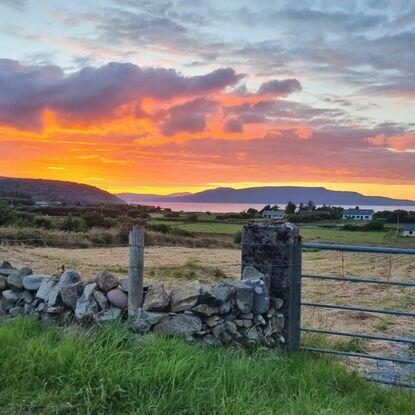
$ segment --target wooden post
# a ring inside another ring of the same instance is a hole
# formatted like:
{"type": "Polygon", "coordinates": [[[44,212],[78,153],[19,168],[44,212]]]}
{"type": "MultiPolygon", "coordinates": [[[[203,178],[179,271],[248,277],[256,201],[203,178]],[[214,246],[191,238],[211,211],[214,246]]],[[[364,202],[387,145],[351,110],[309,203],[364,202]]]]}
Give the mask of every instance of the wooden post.
{"type": "Polygon", "coordinates": [[[144,226],[140,225],[135,225],[130,232],[129,237],[129,259],[128,300],[128,315],[130,318],[135,316],[139,308],[141,307],[143,299],[143,280],[144,258],[144,226]]]}

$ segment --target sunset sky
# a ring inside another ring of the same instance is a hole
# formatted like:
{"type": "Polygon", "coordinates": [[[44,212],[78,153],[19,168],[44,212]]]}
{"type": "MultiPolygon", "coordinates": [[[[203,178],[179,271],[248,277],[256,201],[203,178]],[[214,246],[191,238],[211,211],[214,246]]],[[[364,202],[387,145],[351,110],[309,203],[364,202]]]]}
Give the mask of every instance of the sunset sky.
{"type": "Polygon", "coordinates": [[[0,0],[0,176],[69,180],[90,184],[114,192],[166,193],[199,190],[221,186],[291,185],[322,186],[337,190],[355,190],[368,194],[415,199],[415,0],[362,0],[358,1],[312,0],[293,1],[265,0],[157,0],[151,1],[129,0],[0,0]]]}

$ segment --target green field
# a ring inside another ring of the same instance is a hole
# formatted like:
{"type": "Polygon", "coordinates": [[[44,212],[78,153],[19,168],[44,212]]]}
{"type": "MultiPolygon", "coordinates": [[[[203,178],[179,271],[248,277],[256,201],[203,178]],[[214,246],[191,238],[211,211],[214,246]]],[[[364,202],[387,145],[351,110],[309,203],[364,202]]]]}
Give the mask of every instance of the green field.
{"type": "Polygon", "coordinates": [[[290,356],[277,351],[239,351],[222,348],[211,348],[187,344],[183,341],[150,336],[145,338],[137,337],[121,326],[86,332],[76,327],[64,330],[55,327],[41,328],[36,321],[17,319],[0,326],[0,413],[4,415],[43,414],[134,414],[138,415],[205,414],[247,415],[276,414],[312,415],[319,414],[357,415],[380,414],[415,414],[415,396],[397,389],[387,389],[367,383],[354,373],[350,373],[328,360],[302,353],[290,356]]]}
{"type": "MultiPolygon", "coordinates": [[[[394,238],[394,227],[385,227],[385,231],[353,231],[343,230],[333,222],[323,222],[325,223],[299,225],[300,232],[305,242],[320,242],[359,245],[387,245],[396,246],[415,247],[415,240],[408,238],[394,238]]],[[[185,222],[181,219],[173,220],[152,219],[148,222],[150,225],[163,224],[172,227],[177,227],[193,233],[198,233],[224,235],[233,235],[242,229],[243,224],[239,223],[215,221],[205,222],[185,222]]]]}

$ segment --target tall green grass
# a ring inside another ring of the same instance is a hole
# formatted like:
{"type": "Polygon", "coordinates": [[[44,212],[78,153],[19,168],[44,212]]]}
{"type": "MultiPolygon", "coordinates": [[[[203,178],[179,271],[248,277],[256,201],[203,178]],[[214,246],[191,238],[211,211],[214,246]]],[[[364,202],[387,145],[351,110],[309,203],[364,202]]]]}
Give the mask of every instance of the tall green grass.
{"type": "Polygon", "coordinates": [[[138,338],[121,326],[114,326],[99,331],[81,332],[76,327],[66,331],[56,328],[43,328],[35,321],[17,319],[0,327],[0,414],[7,414],[183,414],[311,414],[415,414],[414,396],[397,390],[388,390],[366,383],[357,376],[326,360],[304,354],[289,356],[272,352],[247,352],[191,345],[179,340],[156,337],[138,338]]]}

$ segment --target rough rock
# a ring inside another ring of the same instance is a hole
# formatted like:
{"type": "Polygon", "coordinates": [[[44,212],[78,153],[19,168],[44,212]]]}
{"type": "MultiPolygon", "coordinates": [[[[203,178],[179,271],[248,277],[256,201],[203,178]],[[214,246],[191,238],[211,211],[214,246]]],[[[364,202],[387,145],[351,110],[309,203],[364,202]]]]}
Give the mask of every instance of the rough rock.
{"type": "Polygon", "coordinates": [[[110,291],[118,286],[118,281],[114,275],[109,272],[105,270],[98,276],[97,281],[99,287],[101,291],[106,292],[110,291]]]}
{"type": "Polygon", "coordinates": [[[191,309],[191,311],[198,315],[206,317],[209,317],[217,313],[218,311],[217,307],[213,307],[206,304],[199,304],[191,309]]]}
{"type": "Polygon", "coordinates": [[[0,264],[0,275],[8,277],[6,276],[8,276],[17,270],[7,261],[2,261],[0,264]]]}
{"type": "Polygon", "coordinates": [[[246,338],[249,340],[253,341],[257,341],[259,338],[259,334],[257,329],[255,328],[257,327],[253,327],[248,330],[247,330],[246,334],[246,338]]]}
{"type": "Polygon", "coordinates": [[[93,295],[97,285],[96,283],[90,283],[85,285],[82,295],[78,299],[76,303],[75,312],[75,318],[78,320],[86,320],[91,318],[95,313],[99,312],[99,307],[93,295]]]}
{"type": "Polygon", "coordinates": [[[219,346],[221,345],[221,341],[213,336],[214,335],[209,334],[205,336],[204,337],[203,339],[205,343],[210,346],[219,346]]]}
{"type": "Polygon", "coordinates": [[[8,288],[7,281],[7,277],[6,277],[2,275],[0,275],[0,291],[2,291],[8,288]]]}
{"type": "Polygon", "coordinates": [[[71,269],[64,271],[59,280],[59,283],[61,287],[67,285],[73,284],[79,282],[81,278],[80,277],[79,273],[72,269],[71,269]]]}
{"type": "Polygon", "coordinates": [[[202,293],[203,289],[199,281],[191,281],[191,282],[184,284],[179,288],[174,288],[171,292],[171,310],[174,312],[178,312],[186,310],[191,308],[197,304],[199,297],[202,293]]]}
{"type": "Polygon", "coordinates": [[[33,302],[33,295],[27,290],[23,290],[25,291],[19,292],[19,295],[20,299],[24,301],[25,303],[29,304],[33,302]]]}
{"type": "Polygon", "coordinates": [[[253,310],[254,302],[254,288],[248,284],[244,281],[240,281],[234,285],[236,292],[236,304],[241,313],[249,313],[253,310]]]}
{"type": "Polygon", "coordinates": [[[108,308],[110,309],[100,311],[100,312],[94,315],[94,319],[96,322],[101,324],[118,319],[122,315],[122,311],[120,308],[114,307],[108,308]]]}
{"type": "Polygon", "coordinates": [[[66,283],[62,284],[60,281],[60,293],[62,300],[62,302],[73,310],[75,310],[77,301],[81,295],[83,291],[83,285],[81,281],[77,282],[71,283],[66,283]]]}
{"type": "Polygon", "coordinates": [[[255,268],[254,266],[248,265],[249,266],[244,266],[242,273],[241,279],[243,280],[245,279],[256,278],[265,279],[265,274],[264,274],[255,268]]]}
{"type": "Polygon", "coordinates": [[[128,293],[129,289],[129,287],[128,278],[122,278],[124,279],[120,279],[119,283],[120,287],[124,292],[128,293]]]}
{"type": "Polygon", "coordinates": [[[254,299],[252,311],[255,315],[261,314],[265,313],[268,309],[270,305],[270,299],[268,290],[265,283],[263,279],[259,278],[250,278],[243,281],[248,285],[254,288],[254,299]]]}
{"type": "Polygon", "coordinates": [[[231,321],[225,321],[224,323],[224,327],[227,332],[231,335],[233,335],[237,332],[237,328],[236,324],[231,321]]]}
{"type": "Polygon", "coordinates": [[[11,317],[15,317],[19,315],[23,314],[23,308],[19,306],[17,306],[12,308],[8,311],[8,312],[11,317]]]}
{"type": "Polygon", "coordinates": [[[188,337],[202,329],[202,323],[200,318],[196,316],[187,315],[183,314],[177,314],[162,320],[154,326],[154,331],[160,333],[168,335],[183,337],[188,337]]]}
{"type": "Polygon", "coordinates": [[[48,307],[46,311],[47,313],[52,314],[60,314],[64,312],[64,307],[60,306],[54,306],[52,307],[48,307]]]}
{"type": "Polygon", "coordinates": [[[29,276],[24,276],[22,281],[23,285],[23,287],[27,290],[33,291],[37,291],[40,287],[43,280],[51,278],[50,276],[42,275],[27,275],[29,276]]]}
{"type": "Polygon", "coordinates": [[[100,308],[100,309],[104,311],[109,309],[109,302],[105,294],[100,291],[96,290],[93,295],[98,304],[100,308]]]}
{"type": "Polygon", "coordinates": [[[158,281],[150,286],[145,296],[143,305],[143,309],[149,311],[161,311],[165,310],[169,307],[170,301],[170,297],[165,290],[163,284],[158,281]]]}
{"type": "Polygon", "coordinates": [[[11,290],[6,290],[2,292],[2,297],[7,301],[16,303],[14,302],[17,302],[20,298],[19,292],[18,294],[17,292],[11,290]]]}
{"type": "Polygon", "coordinates": [[[148,331],[156,324],[165,319],[169,318],[169,314],[165,313],[149,312],[142,309],[139,309],[135,318],[132,325],[134,332],[144,333],[148,331]]]}
{"type": "Polygon", "coordinates": [[[11,288],[19,290],[23,289],[23,277],[27,276],[32,274],[32,270],[30,268],[24,267],[23,269],[17,270],[10,274],[7,278],[7,283],[11,288]]]}
{"type": "Polygon", "coordinates": [[[123,309],[124,309],[128,307],[128,297],[126,293],[118,287],[107,292],[107,297],[109,302],[116,307],[123,309]]]}
{"type": "Polygon", "coordinates": [[[231,307],[231,303],[230,300],[233,289],[226,280],[213,285],[210,291],[210,295],[214,298],[215,304],[218,308],[219,314],[225,314],[229,312],[231,307]]]}
{"type": "Polygon", "coordinates": [[[206,320],[206,322],[207,326],[212,328],[219,324],[223,320],[218,316],[214,315],[210,317],[206,320]]]}
{"type": "Polygon", "coordinates": [[[36,294],[36,298],[39,298],[47,302],[49,306],[53,306],[57,304],[59,293],[59,288],[58,283],[56,279],[52,277],[53,278],[47,279],[43,279],[39,288],[36,294]]]}

